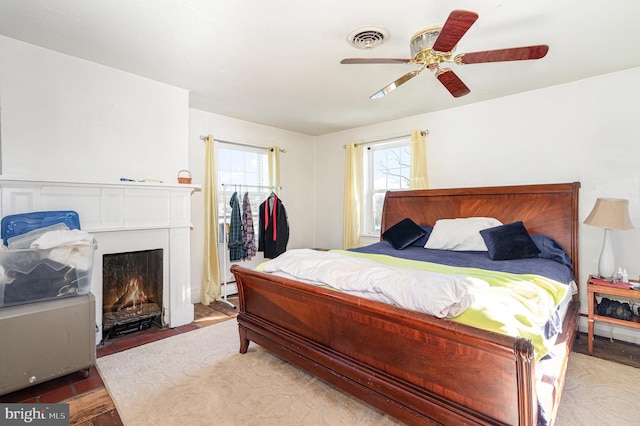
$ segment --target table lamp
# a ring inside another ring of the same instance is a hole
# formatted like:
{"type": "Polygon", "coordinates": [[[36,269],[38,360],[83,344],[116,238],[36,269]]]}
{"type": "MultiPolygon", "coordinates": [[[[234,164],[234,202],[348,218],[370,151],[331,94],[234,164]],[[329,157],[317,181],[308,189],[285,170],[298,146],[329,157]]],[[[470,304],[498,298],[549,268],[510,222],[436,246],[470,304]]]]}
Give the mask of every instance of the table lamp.
{"type": "Polygon", "coordinates": [[[628,209],[628,200],[624,199],[604,198],[598,198],[593,209],[583,223],[600,228],[604,228],[604,239],[598,265],[598,273],[601,279],[609,279],[613,277],[615,268],[614,258],[610,234],[610,230],[629,230],[634,228],[630,220],[628,209]]]}

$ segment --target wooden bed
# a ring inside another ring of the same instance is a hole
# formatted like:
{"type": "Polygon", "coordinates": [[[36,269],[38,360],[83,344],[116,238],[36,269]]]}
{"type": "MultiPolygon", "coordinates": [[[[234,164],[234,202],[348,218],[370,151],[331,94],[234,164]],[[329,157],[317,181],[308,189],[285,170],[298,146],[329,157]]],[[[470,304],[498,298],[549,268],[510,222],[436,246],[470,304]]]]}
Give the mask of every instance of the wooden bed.
{"type": "MultiPolygon", "coordinates": [[[[530,340],[502,335],[442,319],[233,265],[232,270],[238,284],[240,352],[245,353],[252,341],[297,366],[407,424],[445,424],[536,425],[538,413],[534,351],[530,340]]],[[[556,240],[570,254],[574,267],[574,274],[578,278],[578,201],[579,183],[554,184],[387,192],[382,219],[382,232],[407,216],[419,224],[433,225],[437,219],[479,216],[494,217],[505,223],[522,220],[530,233],[544,234],[556,240]]],[[[577,329],[579,302],[576,294],[569,306],[557,345],[561,360],[548,396],[553,400],[552,409],[548,416],[553,424],[564,381],[567,360],[577,329]]]]}

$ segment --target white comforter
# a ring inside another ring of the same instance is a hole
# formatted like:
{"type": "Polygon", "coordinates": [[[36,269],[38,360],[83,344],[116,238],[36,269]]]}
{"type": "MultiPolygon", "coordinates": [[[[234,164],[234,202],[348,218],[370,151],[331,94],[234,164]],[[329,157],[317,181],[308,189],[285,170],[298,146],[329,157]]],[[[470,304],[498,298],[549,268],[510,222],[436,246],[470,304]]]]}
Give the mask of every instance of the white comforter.
{"type": "Polygon", "coordinates": [[[403,307],[408,309],[422,312],[442,318],[459,316],[475,301],[475,294],[488,289],[488,282],[479,279],[461,275],[450,275],[382,265],[374,261],[346,256],[336,253],[319,251],[308,249],[297,249],[285,252],[263,266],[262,271],[290,277],[317,285],[327,285],[343,292],[403,307]]]}

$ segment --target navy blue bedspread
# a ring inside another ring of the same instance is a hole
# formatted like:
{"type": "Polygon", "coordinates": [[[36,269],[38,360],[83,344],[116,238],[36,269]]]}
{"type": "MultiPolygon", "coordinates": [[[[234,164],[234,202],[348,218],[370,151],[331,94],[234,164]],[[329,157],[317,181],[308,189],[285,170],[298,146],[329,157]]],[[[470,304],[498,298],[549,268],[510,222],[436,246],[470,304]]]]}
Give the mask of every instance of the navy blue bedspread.
{"type": "Polygon", "coordinates": [[[467,267],[521,274],[534,274],[553,279],[562,283],[569,284],[574,278],[572,271],[564,264],[554,260],[536,257],[532,258],[502,261],[496,261],[489,258],[488,252],[476,251],[459,251],[426,249],[422,247],[411,246],[401,250],[396,250],[386,240],[363,247],[349,249],[355,252],[387,255],[400,258],[442,264],[452,266],[467,267]]]}

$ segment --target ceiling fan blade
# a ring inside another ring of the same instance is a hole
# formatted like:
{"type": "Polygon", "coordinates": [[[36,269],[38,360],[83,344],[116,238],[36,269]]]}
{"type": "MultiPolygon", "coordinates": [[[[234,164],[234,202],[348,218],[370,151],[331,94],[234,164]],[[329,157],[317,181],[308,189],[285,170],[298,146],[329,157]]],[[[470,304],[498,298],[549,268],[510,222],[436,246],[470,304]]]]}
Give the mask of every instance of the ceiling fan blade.
{"type": "Polygon", "coordinates": [[[460,97],[470,93],[470,90],[452,70],[448,68],[445,68],[437,70],[436,77],[455,98],[460,97]]]}
{"type": "Polygon", "coordinates": [[[402,58],[348,58],[343,60],[339,63],[344,64],[386,64],[405,63],[409,63],[413,60],[402,58]]]}
{"type": "Polygon", "coordinates": [[[443,52],[448,52],[452,50],[468,30],[478,18],[478,16],[475,12],[463,10],[453,10],[450,14],[433,46],[433,50],[443,52]]]}
{"type": "Polygon", "coordinates": [[[418,70],[414,70],[404,75],[390,84],[384,87],[384,88],[370,96],[370,99],[377,99],[381,98],[397,88],[398,87],[414,77],[420,73],[422,69],[418,70]]]}
{"type": "Polygon", "coordinates": [[[467,64],[508,61],[527,60],[539,59],[544,57],[547,53],[549,48],[547,45],[537,45],[532,46],[484,51],[460,54],[456,56],[455,61],[456,63],[467,64]]]}

